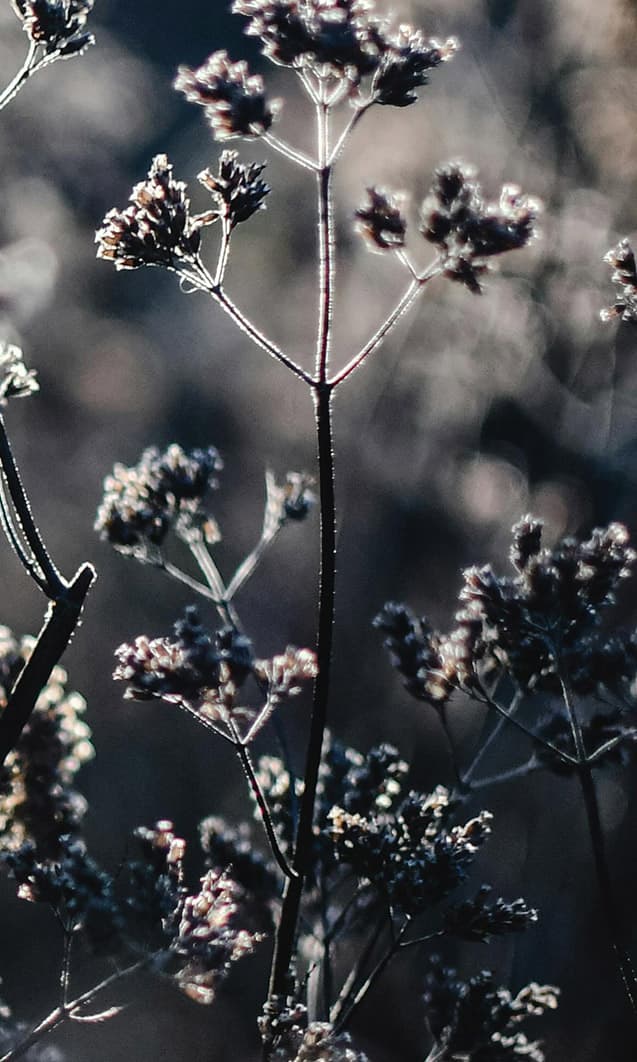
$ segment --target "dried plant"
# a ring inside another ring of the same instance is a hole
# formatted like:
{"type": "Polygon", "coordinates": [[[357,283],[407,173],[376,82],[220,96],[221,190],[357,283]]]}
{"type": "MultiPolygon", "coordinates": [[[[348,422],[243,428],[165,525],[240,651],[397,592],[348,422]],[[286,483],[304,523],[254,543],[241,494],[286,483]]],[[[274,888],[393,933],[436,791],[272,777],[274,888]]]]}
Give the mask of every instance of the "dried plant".
{"type": "MultiPolygon", "coordinates": [[[[637,695],[637,633],[612,626],[607,614],[636,560],[620,523],[544,547],[541,521],[527,515],[513,528],[512,575],[499,577],[490,566],[466,570],[454,627],[445,634],[402,604],[388,602],[374,621],[409,694],[439,721],[448,744],[453,780],[426,791],[407,785],[410,766],[391,744],[377,744],[363,754],[339,741],[328,728],[337,571],[334,400],[434,283],[449,280],[480,296],[497,259],[533,241],[542,204],[508,183],[491,196],[465,161],[444,162],[435,170],[412,237],[405,195],[371,183],[350,220],[369,249],[393,261],[404,282],[400,298],[357,351],[336,350],[334,322],[336,252],[334,178],[355,129],[372,108],[411,107],[433,71],[456,55],[456,38],[441,41],[378,14],[369,0],[235,0],[233,8],[268,60],[289,73],[315,113],[314,153],[300,150],[275,133],[286,109],[246,63],[217,50],[196,68],[181,65],[173,87],[202,109],[213,140],[256,139],[313,178],[316,188],[318,322],[305,350],[286,351],[260,329],[227,290],[228,262],[238,230],[268,206],[263,162],[245,162],[228,149],[197,178],[212,200],[206,211],[193,213],[188,188],[164,153],[156,154],[124,207],[109,209],[96,234],[97,256],[121,272],[154,265],[176,275],[182,292],[208,296],[245,337],[302,384],[315,411],[317,474],[266,471],[263,523],[255,545],[228,574],[220,557],[221,528],[213,509],[225,465],[214,444],[195,449],[149,446],[131,468],[118,463],[106,478],[94,529],[117,553],[169,576],[200,601],[186,606],[170,634],[152,629],[115,648],[114,676],[130,701],[162,701],[187,713],[219,750],[236,756],[268,848],[264,857],[249,824],[208,816],[200,825],[199,875],[171,820],[137,828],[120,866],[110,870],[92,856],[84,831],[87,802],[76,787],[76,774],[94,753],[81,695],[68,692],[60,658],[76,627],[95,572],[85,563],[70,582],[54,566],[31,512],[2,419],[0,423],[0,522],[25,571],[51,603],[39,638],[18,640],[7,627],[0,630],[0,862],[15,883],[19,898],[52,909],[63,936],[59,1002],[30,1030],[0,1006],[0,1061],[61,1059],[43,1040],[65,1022],[97,1023],[120,1013],[120,1005],[87,1014],[94,1001],[140,971],[150,971],[200,1005],[214,1004],[233,965],[272,938],[270,978],[258,1024],[264,1062],[367,1062],[349,1030],[389,965],[415,953],[423,968],[424,998],[420,1010],[428,1062],[503,1062],[523,1057],[543,1062],[544,1048],[519,1026],[556,1008],[560,989],[532,982],[514,993],[489,971],[460,976],[437,952],[526,932],[539,921],[532,897],[507,899],[481,873],[479,857],[499,823],[477,793],[542,770],[579,781],[612,951],[633,1017],[637,1017],[637,980],[607,852],[596,778],[600,769],[631,762],[637,731],[630,721],[637,695]],[[241,594],[277,538],[296,535],[316,504],[320,515],[320,567],[316,645],[259,655],[258,638],[241,615],[241,594]],[[465,766],[449,719],[453,699],[488,708],[497,719],[465,766]],[[522,733],[532,746],[525,762],[477,776],[505,729],[522,733]],[[303,772],[294,772],[284,722],[312,687],[303,772]],[[80,944],[110,971],[76,996],[71,990],[74,955],[80,944]],[[273,734],[279,754],[254,751],[273,734]]],[[[82,53],[94,40],[85,28],[93,0],[13,0],[30,44],[23,68],[0,96],[0,110],[44,65],[82,53]]],[[[632,322],[637,314],[637,274],[631,245],[624,239],[608,254],[618,299],[602,316],[632,322]]],[[[16,346],[0,348],[0,405],[38,390],[16,346]]]]}

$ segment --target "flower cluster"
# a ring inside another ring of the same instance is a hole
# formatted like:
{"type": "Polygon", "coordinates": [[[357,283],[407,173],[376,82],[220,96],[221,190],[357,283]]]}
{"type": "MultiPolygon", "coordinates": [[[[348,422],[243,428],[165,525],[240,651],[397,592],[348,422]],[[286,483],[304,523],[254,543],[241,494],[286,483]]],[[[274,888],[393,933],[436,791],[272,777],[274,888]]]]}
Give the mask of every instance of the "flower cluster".
{"type": "Polygon", "coordinates": [[[394,814],[374,814],[366,816],[334,807],[330,813],[334,841],[338,857],[353,869],[359,878],[370,882],[386,900],[390,908],[414,916],[428,909],[446,896],[464,881],[479,849],[489,836],[491,815],[484,811],[461,826],[450,826],[448,822],[452,808],[448,791],[441,785],[429,796],[411,792],[394,814]]]}
{"type": "Polygon", "coordinates": [[[603,309],[600,313],[602,321],[608,321],[619,316],[624,321],[637,321],[637,268],[634,252],[631,245],[627,239],[623,239],[604,256],[604,261],[608,263],[612,269],[611,279],[617,288],[616,300],[613,306],[603,309]]]}
{"type": "Polygon", "coordinates": [[[385,642],[394,663],[405,677],[405,685],[414,695],[437,706],[443,704],[459,686],[472,693],[489,675],[506,672],[522,690],[560,690],[560,675],[566,673],[575,692],[586,695],[601,687],[632,702],[637,694],[637,636],[611,635],[599,629],[604,612],[613,604],[619,584],[629,576],[636,556],[629,546],[627,528],[617,523],[593,531],[588,540],[565,539],[551,549],[541,547],[541,523],[528,516],[514,526],[511,559],[518,573],[512,578],[497,576],[490,566],[465,570],[455,628],[444,636],[432,630],[424,620],[418,620],[402,605],[389,604],[375,622],[389,636],[385,642]]]}
{"type": "Polygon", "coordinates": [[[255,846],[249,825],[243,822],[236,827],[230,827],[219,816],[210,816],[202,821],[199,826],[200,842],[208,868],[229,868],[235,882],[243,889],[247,913],[260,929],[268,930],[272,928],[273,907],[280,894],[280,881],[276,868],[261,855],[255,846]]]}
{"type": "MultiPolygon", "coordinates": [[[[66,690],[67,673],[59,666],[54,669],[46,686],[42,689],[34,709],[15,746],[0,769],[0,853],[16,851],[28,841],[38,859],[57,858],[62,836],[77,834],[86,809],[86,801],[74,787],[75,775],[81,766],[93,757],[94,751],[90,741],[90,729],[82,718],[86,704],[80,695],[66,690]]],[[[24,639],[20,645],[6,628],[0,628],[0,711],[32,648],[32,639],[24,639]]]]}
{"type": "Polygon", "coordinates": [[[444,915],[444,930],[447,935],[457,937],[464,940],[486,942],[492,937],[523,931],[538,920],[538,912],[529,906],[521,897],[509,903],[501,898],[491,900],[492,887],[488,885],[482,885],[473,899],[463,901],[447,910],[444,915]]]}
{"type": "Polygon", "coordinates": [[[183,992],[197,1002],[208,1005],[214,1000],[218,984],[234,962],[253,951],[255,946],[262,938],[260,934],[250,932],[238,926],[237,917],[243,898],[243,892],[238,884],[225,872],[210,869],[201,880],[201,887],[199,893],[187,897],[184,902],[177,935],[172,942],[172,951],[180,958],[180,968],[175,976],[176,982],[183,992]]]}
{"type": "Polygon", "coordinates": [[[219,534],[215,523],[202,507],[208,492],[218,485],[216,474],[224,466],[215,447],[186,452],[174,443],[163,454],[156,446],[145,450],[138,464],[132,467],[116,464],[112,474],[104,480],[104,498],[98,510],[95,528],[105,540],[121,551],[141,555],[161,546],[171,528],[185,536],[199,532],[209,541],[218,541],[219,534]]]}
{"type": "Polygon", "coordinates": [[[452,163],[436,171],[435,180],[428,196],[422,204],[421,219],[421,231],[425,238],[436,246],[442,258],[445,276],[466,285],[474,294],[481,291],[480,278],[489,269],[489,259],[502,253],[526,246],[535,234],[536,221],[541,208],[538,201],[523,195],[518,187],[513,185],[503,186],[498,203],[485,202],[481,188],[475,179],[475,170],[461,163],[452,163]]]}
{"type": "Polygon", "coordinates": [[[307,1009],[301,1004],[291,1005],[277,997],[272,997],[265,1004],[263,1014],[259,1021],[259,1027],[263,1043],[271,1062],[368,1062],[366,1055],[354,1049],[350,1036],[345,1033],[336,1033],[333,1026],[326,1022],[308,1022],[307,1009]]]}
{"type": "Polygon", "coordinates": [[[365,239],[370,249],[377,251],[401,249],[405,244],[406,222],[401,211],[401,203],[399,198],[382,189],[371,187],[367,189],[368,202],[356,210],[357,229],[365,239]]]}
{"type": "Polygon", "coordinates": [[[22,350],[13,344],[0,343],[0,407],[5,406],[11,398],[26,397],[40,390],[36,377],[36,370],[28,369],[24,363],[22,350]]]}
{"type": "Polygon", "coordinates": [[[478,1062],[511,1062],[522,1057],[535,1062],[545,1062],[540,1042],[530,1042],[524,1033],[519,1031],[519,1025],[531,1017],[540,1017],[547,1011],[557,1009],[559,990],[553,986],[530,983],[513,996],[508,989],[497,986],[491,971],[483,971],[465,982],[458,979],[455,970],[443,966],[435,958],[428,976],[424,998],[428,1024],[435,1041],[435,1058],[441,1062],[449,1062],[461,1058],[478,1062]]]}
{"type": "Polygon", "coordinates": [[[154,158],[146,180],[135,185],[130,196],[130,205],[123,210],[114,208],[108,212],[95,238],[98,245],[97,257],[113,262],[117,270],[138,268],[144,266],[158,266],[175,270],[184,265],[197,266],[202,227],[215,218],[207,214],[192,216],[190,212],[185,183],[174,179],[171,164],[163,153],[154,158]]]}
{"type": "Polygon", "coordinates": [[[152,828],[138,827],[133,834],[139,850],[139,858],[127,860],[122,877],[125,881],[125,890],[121,905],[127,936],[146,945],[154,944],[158,930],[160,943],[172,938],[176,932],[182,905],[187,892],[184,886],[184,871],[183,864],[186,847],[185,841],[174,833],[173,823],[168,820],[160,820],[152,828]]]}
{"type": "Polygon", "coordinates": [[[290,648],[268,660],[255,659],[250,639],[230,626],[211,632],[202,626],[196,607],[189,607],[174,627],[175,639],[138,637],[132,644],[124,643],[115,651],[118,662],[113,678],[127,682],[126,698],[141,700],[160,698],[187,708],[209,722],[235,723],[242,719],[256,719],[249,732],[250,739],[263,726],[276,707],[301,693],[302,683],[316,677],[316,656],[311,650],[290,648]],[[254,678],[260,694],[265,697],[265,706],[258,713],[239,701],[240,690],[250,674],[254,678]]]}
{"type": "Polygon", "coordinates": [[[257,75],[250,75],[246,63],[242,61],[232,63],[226,51],[219,51],[212,54],[201,67],[194,70],[187,66],[180,66],[174,85],[175,89],[183,93],[188,101],[202,106],[215,139],[222,141],[238,136],[251,137],[263,135],[270,127],[280,108],[280,101],[267,101],[262,78],[257,75]]]}
{"type": "Polygon", "coordinates": [[[12,6],[30,40],[44,49],[46,55],[58,58],[69,58],[82,52],[85,48],[94,43],[94,37],[84,29],[89,15],[93,7],[94,0],[12,0],[12,6]]]}
{"type": "Polygon", "coordinates": [[[216,176],[207,169],[198,174],[198,179],[209,191],[218,205],[218,216],[225,220],[231,228],[247,220],[258,210],[264,207],[264,200],[270,190],[268,186],[260,177],[265,164],[240,164],[237,152],[225,150],[221,155],[216,176]]]}
{"type": "Polygon", "coordinates": [[[337,79],[346,78],[356,88],[364,77],[372,77],[369,100],[383,105],[406,106],[416,99],[414,90],[428,83],[428,72],[453,56],[458,46],[454,39],[438,42],[407,26],[401,26],[397,32],[391,31],[386,20],[378,17],[370,0],[234,0],[233,11],[248,18],[247,33],[261,39],[264,52],[274,63],[308,71],[319,76],[327,74],[337,79]]]}

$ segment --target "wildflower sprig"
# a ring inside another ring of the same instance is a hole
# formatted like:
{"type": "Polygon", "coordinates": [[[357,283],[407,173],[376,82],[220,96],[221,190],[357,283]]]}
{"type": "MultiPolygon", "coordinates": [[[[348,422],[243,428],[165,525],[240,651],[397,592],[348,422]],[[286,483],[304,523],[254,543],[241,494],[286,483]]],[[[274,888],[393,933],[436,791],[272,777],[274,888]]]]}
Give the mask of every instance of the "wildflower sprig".
{"type": "Polygon", "coordinates": [[[634,708],[637,691],[636,633],[609,629],[605,614],[614,605],[621,582],[634,578],[635,556],[625,526],[615,523],[594,530],[587,539],[566,538],[550,549],[542,546],[542,523],[528,515],[514,525],[510,558],[517,575],[501,578],[488,566],[466,569],[455,628],[445,635],[435,631],[424,618],[419,620],[403,605],[388,603],[374,622],[386,634],[385,645],[410,694],[438,711],[448,740],[460,794],[548,767],[560,774],[575,774],[580,782],[609,932],[625,990],[634,1011],[637,1007],[637,985],[610,881],[593,772],[631,757],[637,732],[624,713],[634,708]],[[456,691],[497,712],[500,720],[466,772],[460,768],[446,717],[446,707],[456,691]],[[505,724],[512,724],[532,739],[534,750],[528,762],[490,778],[474,779],[475,769],[505,724]],[[530,728],[518,718],[522,704],[537,706],[539,700],[542,706],[530,728]],[[610,710],[582,713],[586,702],[611,704],[610,710]],[[508,705],[500,702],[495,691],[501,684],[511,691],[508,705]],[[548,713],[544,703],[547,696],[554,701],[548,713]]]}
{"type": "Polygon", "coordinates": [[[95,39],[92,33],[86,30],[87,21],[95,0],[11,0],[13,10],[21,22],[29,41],[29,47],[24,63],[16,75],[0,94],[0,111],[8,104],[33,75],[58,60],[68,59],[81,54],[94,43],[95,39]]]}

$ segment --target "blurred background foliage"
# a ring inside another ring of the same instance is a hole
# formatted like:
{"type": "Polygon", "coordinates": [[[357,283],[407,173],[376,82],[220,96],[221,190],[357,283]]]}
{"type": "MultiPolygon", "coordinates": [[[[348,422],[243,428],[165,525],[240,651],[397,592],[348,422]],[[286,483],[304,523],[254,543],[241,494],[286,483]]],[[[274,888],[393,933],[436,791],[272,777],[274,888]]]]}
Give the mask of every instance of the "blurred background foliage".
{"type": "MultiPolygon", "coordinates": [[[[412,763],[412,785],[427,788],[452,779],[442,738],[430,711],[407,697],[382,654],[370,619],[387,598],[399,598],[444,626],[450,621],[462,566],[490,561],[505,568],[510,524],[527,509],[546,520],[548,540],[616,518],[637,531],[637,368],[634,327],[602,325],[598,309],[613,301],[603,252],[637,227],[635,105],[637,94],[637,4],[632,0],[445,0],[396,0],[397,15],[438,36],[458,35],[463,51],[433,78],[417,106],[389,114],[377,107],[358,128],[340,166],[336,185],[339,252],[335,356],[342,364],[383,318],[405,283],[396,263],[369,254],[352,230],[351,217],[369,183],[411,192],[414,254],[423,263],[430,253],[417,233],[417,208],[436,165],[459,157],[476,164],[487,192],[510,180],[544,199],[543,238],[527,252],[509,256],[481,299],[439,281],[393,338],[339,394],[336,410],[340,552],[332,717],[337,734],[362,750],[381,740],[393,741],[412,763]]],[[[91,530],[103,478],[116,460],[131,465],[149,445],[218,446],[227,464],[214,505],[225,537],[218,549],[221,568],[230,572],[259,536],[265,467],[314,469],[312,409],[305,388],[247,343],[209,300],[180,293],[173,278],[156,269],[121,275],[94,259],[93,233],[111,205],[122,206],[156,151],[166,151],[200,208],[206,197],[193,178],[219,155],[201,116],[170,89],[178,62],[196,65],[221,46],[266,74],[272,94],[286,98],[280,130],[291,143],[310,149],[311,127],[292,80],[268,65],[220,0],[182,0],[178,5],[142,0],[99,0],[92,20],[98,47],[35,78],[1,117],[0,330],[39,371],[42,393],[9,413],[10,430],[38,520],[53,554],[68,575],[86,558],[100,571],[79,632],[65,659],[72,685],[86,695],[98,756],[79,778],[91,805],[87,831],[96,858],[116,867],[133,826],[171,817],[182,835],[194,839],[197,821],[210,812],[249,818],[249,802],[232,755],[164,704],[125,704],[111,677],[114,647],[140,633],[164,635],[190,598],[184,589],[110,551],[91,530]]],[[[548,1061],[621,1062],[630,1058],[625,1008],[598,911],[588,843],[575,781],[535,775],[486,794],[484,804],[496,814],[494,836],[479,865],[500,890],[540,907],[541,923],[522,939],[448,952],[464,974],[489,965],[515,989],[530,978],[563,985],[560,1015],[545,1027],[548,1061]]],[[[269,206],[237,235],[229,267],[228,289],[269,335],[311,365],[316,296],[313,178],[275,158],[268,162],[269,206]]],[[[73,1027],[58,1036],[72,1060],[246,1060],[259,1057],[253,1019],[262,1001],[268,962],[265,946],[256,960],[239,967],[213,1009],[199,1008],[163,989],[140,983],[129,1011],[100,1028],[73,1027]]],[[[317,519],[286,529],[237,604],[261,656],[314,638],[317,519]]],[[[3,994],[24,1020],[39,1018],[54,1000],[61,941],[48,913],[17,901],[5,881],[0,885],[3,994]]],[[[425,1052],[419,959],[411,954],[362,1009],[355,1032],[374,1062],[417,1062],[425,1052]]],[[[637,868],[633,844],[636,809],[628,774],[609,773],[599,782],[612,863],[625,909],[633,911],[637,868]]],[[[1,619],[20,634],[40,627],[42,603],[7,549],[0,560],[5,602],[1,619]]],[[[0,66],[7,80],[21,62],[26,43],[7,0],[0,5],[0,66]]],[[[485,720],[460,703],[450,717],[462,749],[469,758],[485,720]]],[[[308,697],[286,711],[300,760],[308,697]]],[[[526,749],[514,736],[503,741],[499,763],[514,762],[526,749]]],[[[265,158],[259,143],[238,147],[245,159],[265,158]]],[[[76,963],[77,983],[92,976],[88,958],[76,963]]]]}

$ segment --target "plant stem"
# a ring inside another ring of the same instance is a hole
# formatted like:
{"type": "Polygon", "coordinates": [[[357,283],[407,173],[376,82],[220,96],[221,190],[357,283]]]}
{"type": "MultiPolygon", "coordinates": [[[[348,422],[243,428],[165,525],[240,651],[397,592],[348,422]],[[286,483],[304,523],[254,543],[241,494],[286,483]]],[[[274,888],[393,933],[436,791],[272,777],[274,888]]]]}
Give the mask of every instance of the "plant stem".
{"type": "Polygon", "coordinates": [[[334,1024],[335,1031],[340,1032],[351,1019],[353,1015],[401,947],[402,940],[408,929],[411,921],[410,917],[406,917],[399,931],[388,950],[378,962],[345,1011],[334,1024]]]}
{"type": "Polygon", "coordinates": [[[43,625],[29,659],[20,673],[12,690],[6,707],[0,715],[0,766],[15,745],[32,712],[39,694],[48,681],[51,673],[68,645],[79,621],[85,599],[95,579],[95,571],[89,563],[80,568],[75,577],[58,599],[51,602],[43,625]]]}
{"type": "Polygon", "coordinates": [[[625,943],[625,932],[616,904],[608,863],[605,839],[601,822],[599,806],[591,765],[588,761],[581,725],[572,691],[566,674],[558,665],[558,669],[564,702],[566,707],[576,752],[578,776],[583,797],[599,889],[606,918],[611,946],[613,950],[623,985],[633,1016],[637,1021],[637,977],[625,943]]]}
{"type": "Polygon", "coordinates": [[[114,973],[64,1006],[58,1006],[45,1018],[41,1021],[12,1049],[0,1058],[0,1062],[14,1062],[25,1055],[31,1047],[57,1028],[67,1020],[72,1019],[74,1012],[92,1000],[97,994],[126,977],[130,976],[152,963],[156,955],[151,955],[135,962],[130,966],[114,973]]]}
{"type": "Polygon", "coordinates": [[[321,560],[317,649],[318,673],[315,683],[305,772],[293,866],[298,876],[287,882],[276,938],[269,995],[287,995],[290,985],[290,965],[294,949],[303,886],[311,854],[314,808],[328,704],[334,614],[336,539],[334,476],[334,458],[332,446],[331,389],[325,384],[314,389],[318,439],[319,486],[321,517],[321,560]]]}
{"type": "Polygon", "coordinates": [[[17,94],[29,78],[34,73],[37,66],[35,59],[38,46],[36,42],[31,42],[26,56],[22,66],[10,83],[5,88],[0,95],[0,110],[4,109],[8,104],[17,94]]]}

